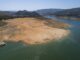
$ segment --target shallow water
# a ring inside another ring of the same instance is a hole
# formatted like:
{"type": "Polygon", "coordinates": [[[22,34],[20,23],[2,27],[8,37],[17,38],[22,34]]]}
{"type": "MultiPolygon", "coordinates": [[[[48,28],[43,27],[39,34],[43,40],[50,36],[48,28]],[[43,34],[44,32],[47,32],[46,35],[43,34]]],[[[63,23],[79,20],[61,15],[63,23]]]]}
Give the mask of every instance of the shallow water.
{"type": "Polygon", "coordinates": [[[68,23],[72,25],[72,27],[68,28],[71,30],[71,34],[67,37],[63,39],[61,40],[63,41],[52,42],[47,44],[39,45],[33,45],[33,46],[22,44],[21,42],[17,43],[7,42],[7,45],[3,47],[0,48],[0,60],[80,60],[80,22],[79,21],[75,21],[69,20],[61,19],[54,17],[54,19],[55,19],[62,22],[68,23]]]}

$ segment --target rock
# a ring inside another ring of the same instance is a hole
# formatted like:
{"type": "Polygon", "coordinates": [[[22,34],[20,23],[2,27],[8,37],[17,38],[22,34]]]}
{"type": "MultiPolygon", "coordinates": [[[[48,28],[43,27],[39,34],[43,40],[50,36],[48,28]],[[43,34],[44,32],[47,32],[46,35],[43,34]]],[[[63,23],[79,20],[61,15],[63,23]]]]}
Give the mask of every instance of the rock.
{"type": "Polygon", "coordinates": [[[0,42],[0,47],[2,47],[6,45],[6,43],[4,42],[0,42]]]}

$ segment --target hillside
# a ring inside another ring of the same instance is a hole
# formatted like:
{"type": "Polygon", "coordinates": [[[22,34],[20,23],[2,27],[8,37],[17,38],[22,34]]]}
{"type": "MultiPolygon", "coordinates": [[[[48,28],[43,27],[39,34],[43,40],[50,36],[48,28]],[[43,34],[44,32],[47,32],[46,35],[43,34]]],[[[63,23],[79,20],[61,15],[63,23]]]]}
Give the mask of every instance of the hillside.
{"type": "Polygon", "coordinates": [[[23,10],[24,11],[17,11],[15,14],[16,16],[21,17],[41,17],[41,15],[40,15],[36,12],[23,10]]]}
{"type": "Polygon", "coordinates": [[[54,13],[59,11],[63,11],[65,9],[43,9],[35,11],[41,15],[45,16],[46,15],[50,15],[54,14],[54,13]]]}
{"type": "Polygon", "coordinates": [[[36,12],[23,10],[24,11],[13,11],[15,12],[11,11],[0,11],[0,20],[5,19],[3,20],[9,19],[16,18],[20,18],[23,17],[21,18],[26,17],[34,17],[38,18],[39,17],[43,17],[41,15],[36,12]]]}
{"type": "Polygon", "coordinates": [[[66,10],[54,13],[53,15],[60,16],[64,16],[75,17],[79,17],[80,19],[80,8],[73,8],[71,9],[66,9],[66,10]]]}

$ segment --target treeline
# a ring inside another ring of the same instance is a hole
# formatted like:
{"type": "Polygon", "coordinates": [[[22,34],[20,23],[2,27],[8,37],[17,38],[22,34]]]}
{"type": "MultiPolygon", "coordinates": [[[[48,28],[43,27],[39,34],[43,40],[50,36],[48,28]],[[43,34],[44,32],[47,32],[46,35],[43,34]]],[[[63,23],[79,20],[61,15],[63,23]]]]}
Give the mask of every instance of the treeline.
{"type": "Polygon", "coordinates": [[[18,18],[30,17],[34,17],[38,18],[39,17],[43,17],[41,15],[34,11],[35,12],[31,12],[29,11],[23,10],[23,11],[11,12],[7,11],[9,12],[5,11],[7,12],[1,11],[0,12],[0,20],[5,20],[9,19],[18,18]]]}

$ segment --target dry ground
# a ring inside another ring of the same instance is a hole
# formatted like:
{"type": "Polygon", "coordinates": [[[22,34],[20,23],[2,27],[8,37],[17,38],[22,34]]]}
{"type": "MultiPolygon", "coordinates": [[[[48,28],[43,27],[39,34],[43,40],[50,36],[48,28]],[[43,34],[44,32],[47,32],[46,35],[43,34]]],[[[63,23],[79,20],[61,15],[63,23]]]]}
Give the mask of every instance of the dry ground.
{"type": "Polygon", "coordinates": [[[0,27],[0,41],[9,41],[16,42],[21,41],[27,44],[37,44],[46,43],[52,41],[58,40],[62,38],[67,36],[70,32],[69,30],[61,29],[61,28],[70,26],[67,24],[57,22],[50,20],[49,21],[37,19],[35,18],[17,18],[15,19],[11,19],[4,21],[4,22],[8,23],[5,25],[0,27]]]}

